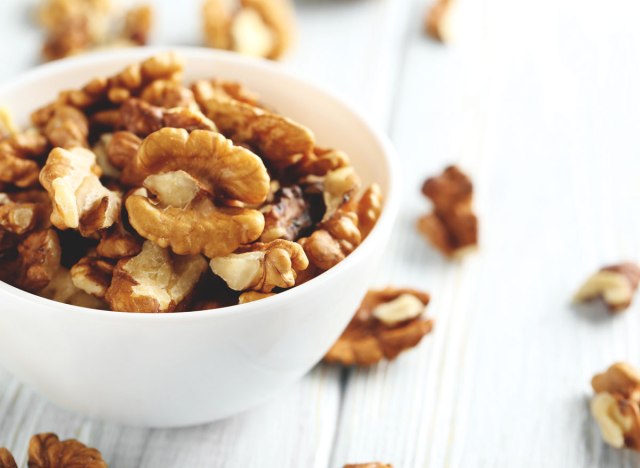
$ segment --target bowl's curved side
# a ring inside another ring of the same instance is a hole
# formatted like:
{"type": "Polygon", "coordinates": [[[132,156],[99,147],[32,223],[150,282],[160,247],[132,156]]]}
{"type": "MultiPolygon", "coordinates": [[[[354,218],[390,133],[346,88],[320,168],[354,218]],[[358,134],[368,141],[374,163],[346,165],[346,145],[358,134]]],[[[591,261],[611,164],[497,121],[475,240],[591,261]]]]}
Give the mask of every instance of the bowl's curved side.
{"type": "MultiPolygon", "coordinates": [[[[80,413],[129,424],[160,427],[195,424],[225,417],[251,407],[310,370],[343,330],[373,278],[390,234],[398,207],[399,186],[393,162],[395,152],[387,139],[370,126],[358,113],[331,94],[270,63],[237,57],[226,53],[177,48],[187,60],[188,79],[216,75],[241,80],[284,113],[314,128],[321,143],[346,149],[353,156],[353,164],[367,182],[380,181],[386,198],[381,219],[365,242],[337,267],[298,287],[268,299],[226,309],[180,314],[125,314],[91,310],[48,301],[0,283],[0,360],[4,366],[57,404],[80,413]]],[[[0,87],[0,104],[32,109],[52,97],[49,90],[75,86],[96,75],[110,74],[123,66],[149,55],[154,51],[138,50],[84,57],[38,69],[19,81],[0,87]]],[[[25,120],[25,112],[17,117],[25,120]]]]}

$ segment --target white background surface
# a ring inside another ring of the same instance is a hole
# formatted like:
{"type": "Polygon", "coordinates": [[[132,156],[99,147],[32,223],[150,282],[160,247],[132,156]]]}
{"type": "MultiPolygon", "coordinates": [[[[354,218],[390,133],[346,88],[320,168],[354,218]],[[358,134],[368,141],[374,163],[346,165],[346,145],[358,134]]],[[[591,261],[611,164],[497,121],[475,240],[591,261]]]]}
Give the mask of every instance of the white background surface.
{"type": "MultiPolygon", "coordinates": [[[[434,297],[428,311],[437,319],[436,329],[416,350],[370,369],[342,371],[322,366],[263,407],[227,421],[182,430],[150,430],[120,427],[84,419],[54,407],[0,370],[0,444],[10,447],[24,465],[29,435],[41,431],[55,431],[63,437],[76,437],[100,449],[112,467],[178,467],[335,468],[347,462],[390,461],[397,467],[525,467],[640,466],[640,458],[630,452],[605,448],[587,411],[590,375],[621,359],[640,366],[640,301],[620,316],[610,317],[597,306],[571,307],[568,299],[583,277],[603,264],[625,259],[640,260],[640,49],[639,6],[635,0],[460,0],[454,22],[456,42],[445,49],[423,37],[421,26],[426,3],[421,0],[298,0],[300,35],[297,49],[287,58],[288,65],[306,73],[356,104],[389,132],[399,151],[405,179],[405,203],[378,282],[426,288],[434,297]],[[476,205],[481,219],[481,250],[461,263],[448,263],[426,246],[413,229],[415,218],[429,208],[418,192],[421,181],[455,161],[471,174],[477,187],[476,205]]],[[[38,61],[39,33],[28,24],[28,1],[0,1],[0,81],[12,78],[38,61]]],[[[199,45],[198,1],[157,2],[160,16],[154,44],[199,45]]]]}

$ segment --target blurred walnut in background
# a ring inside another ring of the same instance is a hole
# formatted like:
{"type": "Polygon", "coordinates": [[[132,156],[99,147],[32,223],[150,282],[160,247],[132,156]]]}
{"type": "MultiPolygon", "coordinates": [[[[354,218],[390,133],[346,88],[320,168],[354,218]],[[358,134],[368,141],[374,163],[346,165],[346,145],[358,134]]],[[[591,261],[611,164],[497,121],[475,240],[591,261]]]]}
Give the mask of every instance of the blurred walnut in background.
{"type": "Polygon", "coordinates": [[[204,23],[204,30],[207,43],[210,47],[235,51],[242,54],[273,59],[279,59],[292,43],[295,27],[293,7],[289,0],[205,0],[203,9],[204,23]]]}
{"type": "Polygon", "coordinates": [[[139,45],[146,45],[152,25],[153,9],[148,5],[137,5],[126,11],[116,7],[112,0],[42,0],[38,13],[38,21],[45,31],[46,37],[42,51],[43,58],[48,61],[82,53],[99,47],[139,45]]]}

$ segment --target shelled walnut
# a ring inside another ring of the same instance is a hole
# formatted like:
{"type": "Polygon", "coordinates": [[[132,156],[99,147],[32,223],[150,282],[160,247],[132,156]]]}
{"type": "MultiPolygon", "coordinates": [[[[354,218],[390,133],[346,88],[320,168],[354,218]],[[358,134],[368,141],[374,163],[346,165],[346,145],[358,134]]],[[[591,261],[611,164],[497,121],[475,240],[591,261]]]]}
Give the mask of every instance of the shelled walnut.
{"type": "Polygon", "coordinates": [[[383,463],[377,462],[368,462],[370,463],[352,464],[348,464],[344,465],[344,468],[392,468],[394,467],[390,464],[383,463]]]}
{"type": "Polygon", "coordinates": [[[591,402],[591,412],[599,427],[603,439],[610,445],[617,448],[627,447],[636,450],[640,450],[640,373],[627,363],[615,363],[603,373],[594,376],[591,383],[595,394],[591,402]]]}
{"type": "Polygon", "coordinates": [[[100,452],[94,448],[90,448],[75,439],[61,441],[56,434],[51,433],[35,434],[31,439],[29,445],[29,459],[28,464],[30,468],[59,468],[72,467],[95,468],[107,468],[107,464],[104,461],[100,452]]]}
{"type": "Polygon", "coordinates": [[[293,13],[293,7],[290,0],[205,0],[203,10],[204,30],[207,43],[210,47],[231,50],[247,55],[276,59],[280,58],[289,47],[293,39],[295,28],[293,13]]]}
{"type": "Polygon", "coordinates": [[[401,352],[417,345],[425,335],[433,329],[433,320],[424,318],[423,313],[430,299],[428,294],[420,291],[409,289],[386,288],[381,290],[372,290],[367,293],[355,315],[341,336],[324,357],[325,362],[335,362],[345,365],[360,365],[365,366],[374,364],[385,358],[391,360],[397,357],[401,352]]]}
{"type": "Polygon", "coordinates": [[[257,94],[234,81],[212,77],[183,85],[183,61],[177,54],[166,52],[129,66],[110,76],[95,78],[83,86],[60,92],[56,98],[31,114],[32,129],[20,130],[0,113],[0,257],[0,279],[39,295],[68,304],[130,312],[170,312],[218,308],[262,299],[307,282],[345,259],[372,230],[382,211],[383,202],[380,188],[374,184],[362,191],[360,180],[344,151],[317,146],[313,131],[270,108],[257,94]]]}
{"type": "Polygon", "coordinates": [[[640,267],[634,263],[627,262],[623,263],[604,267],[587,279],[574,296],[574,300],[578,302],[590,301],[598,298],[602,299],[611,312],[619,312],[629,307],[640,282],[640,267]]]}
{"type": "Polygon", "coordinates": [[[427,179],[422,188],[423,194],[431,200],[433,205],[433,212],[420,218],[418,222],[418,230],[442,253],[447,256],[458,256],[465,253],[471,248],[476,246],[478,241],[478,220],[472,209],[473,186],[469,178],[455,166],[448,166],[442,175],[427,179]]]}
{"type": "Polygon", "coordinates": [[[455,0],[435,0],[435,2],[429,9],[426,14],[424,23],[425,31],[431,38],[437,41],[445,43],[450,41],[452,36],[451,29],[451,13],[454,1],[455,0]]]}

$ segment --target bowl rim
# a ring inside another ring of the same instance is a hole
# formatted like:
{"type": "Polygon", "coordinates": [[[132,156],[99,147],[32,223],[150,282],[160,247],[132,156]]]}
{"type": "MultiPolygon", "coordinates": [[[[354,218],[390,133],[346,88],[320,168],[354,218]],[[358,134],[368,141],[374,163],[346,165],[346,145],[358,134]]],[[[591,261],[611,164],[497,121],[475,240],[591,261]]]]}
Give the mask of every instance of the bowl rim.
{"type": "Polygon", "coordinates": [[[365,240],[339,264],[301,285],[293,287],[275,295],[257,301],[214,309],[173,313],[120,312],[88,308],[64,303],[41,297],[0,281],[0,296],[9,295],[47,309],[47,313],[72,314],[76,317],[90,317],[109,320],[138,320],[185,321],[206,319],[210,317],[222,317],[232,314],[251,314],[270,309],[303,295],[309,290],[320,287],[322,282],[345,273],[372,249],[385,228],[391,230],[399,208],[400,176],[397,166],[398,156],[390,139],[347,99],[339,96],[303,73],[288,66],[264,59],[242,56],[236,53],[199,47],[135,47],[95,52],[81,56],[68,58],[41,65],[21,74],[0,85],[0,95],[5,95],[15,88],[21,88],[52,74],[106,61],[118,59],[135,61],[146,58],[158,53],[173,51],[188,60],[206,60],[225,61],[255,68],[258,73],[266,70],[271,73],[276,73],[315,89],[327,99],[343,107],[358,119],[380,148],[389,178],[387,192],[380,217],[365,240]]]}

